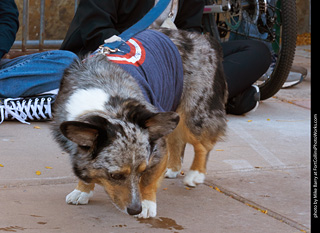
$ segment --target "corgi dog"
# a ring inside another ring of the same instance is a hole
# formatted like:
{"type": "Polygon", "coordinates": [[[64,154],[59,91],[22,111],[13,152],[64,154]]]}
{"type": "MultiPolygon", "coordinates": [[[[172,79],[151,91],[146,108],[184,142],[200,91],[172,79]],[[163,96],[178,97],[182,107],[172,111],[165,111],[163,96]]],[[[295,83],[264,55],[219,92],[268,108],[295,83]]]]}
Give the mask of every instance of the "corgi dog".
{"type": "Polygon", "coordinates": [[[125,44],[123,55],[98,53],[87,57],[83,60],[77,60],[65,71],[54,107],[53,135],[62,148],[69,153],[74,173],[79,179],[78,185],[66,198],[66,203],[77,204],[88,204],[96,183],[104,187],[115,207],[128,214],[143,218],[155,217],[157,212],[156,191],[163,177],[176,178],[180,171],[186,143],[193,145],[195,155],[190,170],[184,177],[184,184],[194,187],[204,181],[209,153],[219,138],[225,134],[226,125],[225,104],[227,100],[227,88],[222,65],[222,51],[218,42],[209,36],[187,31],[163,29],[157,31],[148,29],[136,36],[125,44]],[[139,70],[130,72],[134,68],[139,70]]]}

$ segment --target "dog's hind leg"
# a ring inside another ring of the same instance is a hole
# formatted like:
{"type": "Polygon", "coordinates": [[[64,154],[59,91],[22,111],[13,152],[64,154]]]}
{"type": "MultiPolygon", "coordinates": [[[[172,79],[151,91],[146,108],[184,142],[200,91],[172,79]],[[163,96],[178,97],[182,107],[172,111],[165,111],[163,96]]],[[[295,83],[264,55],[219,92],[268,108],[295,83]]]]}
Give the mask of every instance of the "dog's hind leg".
{"type": "Polygon", "coordinates": [[[169,155],[167,169],[165,176],[167,178],[176,178],[179,173],[180,173],[186,144],[182,139],[182,138],[179,131],[180,127],[178,125],[178,128],[169,135],[167,139],[167,148],[169,155]]]}
{"type": "Polygon", "coordinates": [[[80,180],[75,190],[70,193],[66,196],[66,202],[69,204],[76,204],[74,205],[83,204],[88,204],[89,200],[92,196],[95,185],[94,183],[87,184],[80,180]]]}
{"type": "Polygon", "coordinates": [[[204,183],[206,171],[206,166],[208,159],[209,154],[213,147],[216,142],[216,139],[211,140],[209,139],[205,139],[200,141],[198,140],[194,140],[190,143],[193,145],[194,149],[194,153],[195,153],[193,162],[188,173],[186,175],[184,179],[184,184],[191,187],[195,187],[198,184],[204,183]]]}

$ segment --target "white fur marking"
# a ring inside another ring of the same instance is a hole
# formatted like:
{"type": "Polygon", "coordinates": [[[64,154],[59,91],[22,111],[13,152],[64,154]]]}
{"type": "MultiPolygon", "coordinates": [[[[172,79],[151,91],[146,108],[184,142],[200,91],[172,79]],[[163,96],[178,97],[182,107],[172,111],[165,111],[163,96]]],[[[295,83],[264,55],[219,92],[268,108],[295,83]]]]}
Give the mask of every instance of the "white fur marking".
{"type": "Polygon", "coordinates": [[[67,119],[70,121],[75,119],[81,115],[87,112],[94,111],[102,111],[105,109],[104,104],[109,101],[110,96],[102,90],[98,88],[93,88],[85,90],[83,89],[77,91],[71,95],[66,105],[66,109],[68,113],[67,119]]]}
{"type": "Polygon", "coordinates": [[[83,204],[88,204],[90,197],[92,197],[93,193],[93,191],[90,191],[90,193],[82,192],[79,190],[76,189],[70,193],[66,196],[66,203],[71,204],[77,205],[80,204],[85,205],[83,204]]]}
{"type": "Polygon", "coordinates": [[[142,204],[142,211],[139,215],[135,215],[135,217],[142,218],[146,218],[155,217],[157,213],[157,206],[156,202],[155,202],[148,200],[143,200],[141,204],[142,204]]]}
{"type": "Polygon", "coordinates": [[[172,169],[168,168],[165,174],[166,179],[167,178],[172,178],[170,179],[175,178],[176,178],[180,172],[181,171],[172,171],[172,169]]]}
{"type": "Polygon", "coordinates": [[[197,184],[204,183],[205,178],[205,174],[198,171],[190,170],[185,177],[183,181],[185,185],[192,187],[195,187],[196,185],[197,184]]]}
{"type": "Polygon", "coordinates": [[[131,182],[131,186],[132,188],[131,189],[132,201],[136,201],[137,197],[137,191],[135,187],[135,183],[134,178],[133,176],[131,182]]]}

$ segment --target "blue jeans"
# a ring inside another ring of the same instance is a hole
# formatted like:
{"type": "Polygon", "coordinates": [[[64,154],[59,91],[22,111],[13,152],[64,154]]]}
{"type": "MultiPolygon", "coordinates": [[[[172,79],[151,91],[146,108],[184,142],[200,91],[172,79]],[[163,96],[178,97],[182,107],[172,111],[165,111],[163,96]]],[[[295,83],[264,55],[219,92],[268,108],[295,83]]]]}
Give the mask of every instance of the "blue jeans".
{"type": "Polygon", "coordinates": [[[67,51],[55,50],[53,51],[49,51],[22,56],[12,59],[4,59],[0,60],[0,98],[11,98],[33,96],[59,88],[61,79],[64,71],[77,57],[74,53],[67,51]]]}

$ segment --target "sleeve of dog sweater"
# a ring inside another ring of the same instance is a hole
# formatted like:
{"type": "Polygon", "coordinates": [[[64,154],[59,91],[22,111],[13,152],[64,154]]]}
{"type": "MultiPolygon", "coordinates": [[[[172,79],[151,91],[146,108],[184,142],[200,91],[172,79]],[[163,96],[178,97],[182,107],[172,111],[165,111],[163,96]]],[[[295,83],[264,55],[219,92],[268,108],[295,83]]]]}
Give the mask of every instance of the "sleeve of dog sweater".
{"type": "Polygon", "coordinates": [[[19,13],[16,5],[14,1],[15,0],[7,0],[3,1],[1,0],[0,3],[0,60],[4,55],[5,53],[9,52],[9,51],[13,44],[14,43],[19,26],[19,22],[18,19],[19,13]]]}

